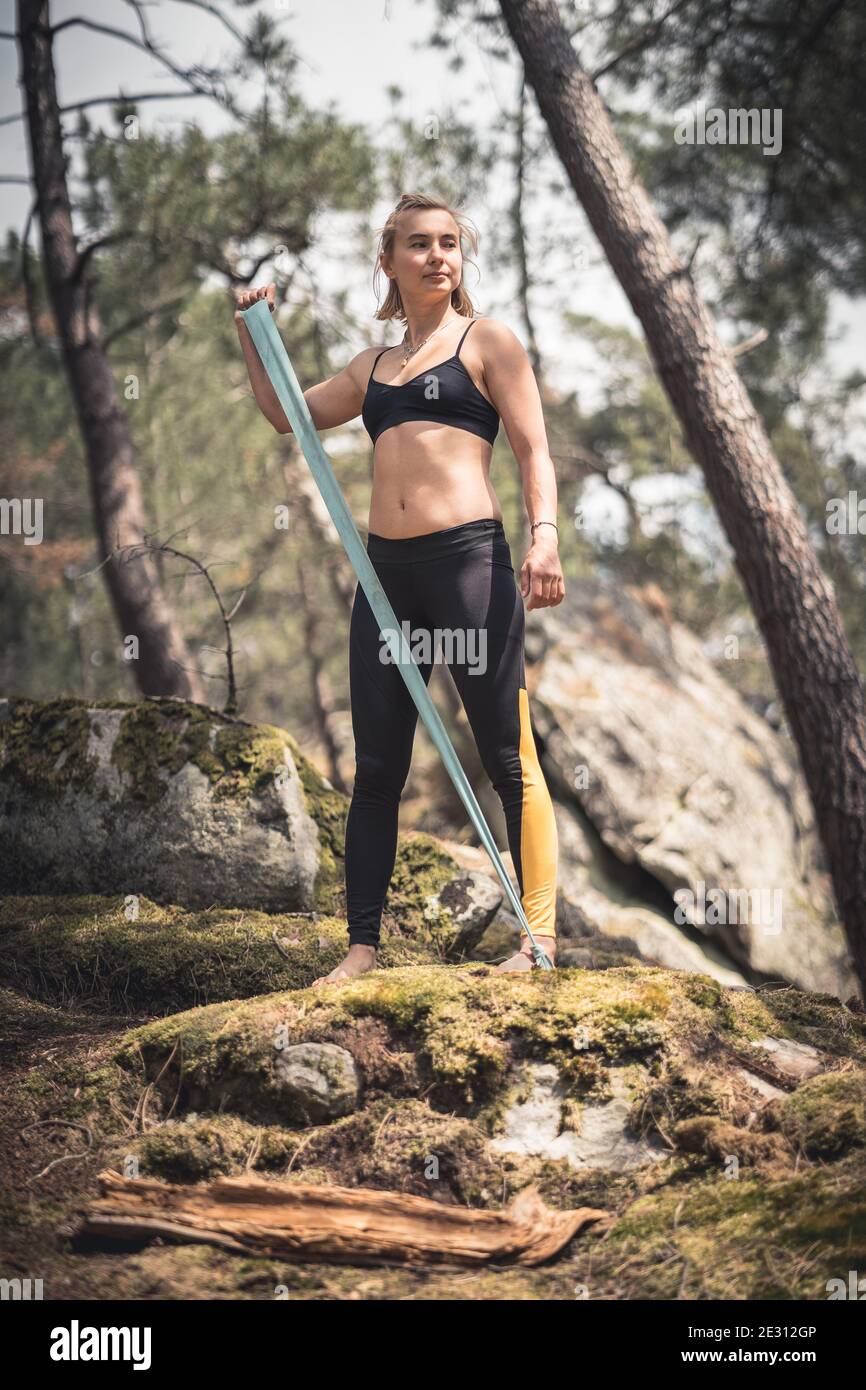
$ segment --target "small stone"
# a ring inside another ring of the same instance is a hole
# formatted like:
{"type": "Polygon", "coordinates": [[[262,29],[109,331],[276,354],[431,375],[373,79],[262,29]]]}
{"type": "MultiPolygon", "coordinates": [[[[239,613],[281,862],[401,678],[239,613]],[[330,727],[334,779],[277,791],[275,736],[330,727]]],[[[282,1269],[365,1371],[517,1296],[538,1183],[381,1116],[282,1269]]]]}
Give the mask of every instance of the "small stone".
{"type": "Polygon", "coordinates": [[[276,1078],[287,1105],[288,1116],[294,1123],[319,1124],[353,1112],[359,1103],[361,1087],[360,1077],[353,1056],[346,1050],[331,1043],[300,1043],[277,1052],[275,1066],[276,1078]]]}

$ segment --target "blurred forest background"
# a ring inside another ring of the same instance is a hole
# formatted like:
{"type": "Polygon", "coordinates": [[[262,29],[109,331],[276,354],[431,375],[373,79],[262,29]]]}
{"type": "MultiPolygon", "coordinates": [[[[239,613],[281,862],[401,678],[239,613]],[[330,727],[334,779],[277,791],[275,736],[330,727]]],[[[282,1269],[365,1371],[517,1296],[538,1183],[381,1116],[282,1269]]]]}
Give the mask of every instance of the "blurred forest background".
{"type": "MultiPolygon", "coordinates": [[[[775,719],[774,690],[760,635],[704,484],[647,354],[640,330],[565,179],[494,5],[398,0],[344,6],[322,5],[63,3],[53,4],[54,44],[68,186],[87,284],[130,435],[148,535],[207,566],[232,619],[240,716],[288,728],[337,785],[348,736],[347,632],[353,583],[292,437],[277,436],[255,407],[231,316],[237,288],[277,280],[280,330],[304,387],[336,373],[363,345],[397,343],[402,326],[375,322],[375,233],[402,192],[420,188],[465,210],[481,232],[480,256],[465,278],[479,311],[505,320],[525,343],[538,377],[559,488],[561,555],[566,579],[599,574],[615,584],[656,585],[672,613],[698,634],[709,656],[755,708],[775,719]],[[358,84],[378,99],[359,97],[344,80],[354,60],[358,84]],[[387,115],[357,120],[359,104],[387,115]]],[[[866,668],[866,560],[862,535],[828,528],[828,502],[863,488],[866,97],[862,77],[866,11],[859,5],[698,0],[642,4],[583,1],[558,7],[633,159],[731,348],[805,517],[822,566],[835,587],[858,664],[866,668]],[[783,149],[773,157],[755,145],[676,144],[675,110],[700,100],[711,106],[784,108],[783,149]]],[[[1,496],[44,498],[44,540],[0,537],[0,694],[135,699],[139,690],[104,584],[85,449],[43,276],[39,230],[32,211],[25,123],[10,82],[4,109],[5,240],[0,261],[1,496]]],[[[213,591],[197,568],[168,551],[155,554],[156,571],[208,703],[222,710],[227,696],[224,625],[213,591]]],[[[372,446],[359,420],[324,436],[337,475],[364,536],[372,475],[372,446]]],[[[519,471],[502,430],[491,469],[517,568],[526,546],[519,471]]],[[[18,55],[3,43],[4,69],[12,79],[18,55]]]]}

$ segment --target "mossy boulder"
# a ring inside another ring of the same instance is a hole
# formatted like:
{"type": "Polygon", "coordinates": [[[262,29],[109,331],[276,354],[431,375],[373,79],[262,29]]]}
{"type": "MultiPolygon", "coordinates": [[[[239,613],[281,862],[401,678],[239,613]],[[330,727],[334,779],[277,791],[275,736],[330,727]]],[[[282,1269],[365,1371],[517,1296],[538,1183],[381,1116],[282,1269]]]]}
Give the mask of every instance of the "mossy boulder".
{"type": "MultiPolygon", "coordinates": [[[[229,718],[201,705],[156,697],[137,702],[61,700],[0,699],[0,829],[5,851],[0,860],[0,893],[7,896],[68,898],[118,895],[186,909],[245,908],[267,912],[345,914],[344,849],[348,798],[335,790],[284,729],[229,718]]],[[[490,876],[474,875],[469,894],[454,860],[431,835],[402,833],[382,921],[396,935],[427,941],[440,960],[470,947],[490,920],[501,897],[490,876]],[[438,897],[451,884],[450,896],[438,897]]]]}
{"type": "MultiPolygon", "coordinates": [[[[527,1096],[527,1065],[542,1063],[554,1069],[564,1128],[580,1129],[581,1107],[629,1099],[621,1127],[664,1141],[671,1148],[694,1153],[701,1129],[687,1124],[694,1117],[748,1130],[760,1122],[785,1138],[787,1132],[771,1102],[796,1084],[775,1069],[762,1045],[766,1037],[790,1037],[818,1050],[824,1072],[802,1085],[821,1087],[840,1066],[866,1076],[866,1021],[850,1013],[846,1038],[835,1038],[821,1022],[826,996],[797,995],[811,1022],[805,1026],[789,999],[724,989],[706,977],[634,966],[600,972],[571,969],[506,977],[482,965],[449,967],[427,965],[374,971],[337,989],[320,987],[200,1008],[147,1024],[128,1033],[114,1061],[137,1074],[179,1113],[208,1107],[277,1123],[288,1118],[279,1071],[287,1048],[327,1043],[352,1055],[365,1092],[425,1096],[438,1106],[502,1127],[507,1109],[527,1096]],[[627,1091],[617,1083],[628,1073],[627,1091]]],[[[848,1098],[848,1128],[859,1113],[848,1098]]]]}
{"type": "Polygon", "coordinates": [[[218,903],[276,911],[324,909],[339,875],[337,860],[343,840],[346,802],[304,757],[293,737],[281,729],[230,718],[206,707],[172,699],[151,698],[136,702],[59,699],[44,702],[17,698],[0,701],[0,830],[6,850],[0,863],[0,891],[7,893],[126,893],[196,908],[218,903]]]}

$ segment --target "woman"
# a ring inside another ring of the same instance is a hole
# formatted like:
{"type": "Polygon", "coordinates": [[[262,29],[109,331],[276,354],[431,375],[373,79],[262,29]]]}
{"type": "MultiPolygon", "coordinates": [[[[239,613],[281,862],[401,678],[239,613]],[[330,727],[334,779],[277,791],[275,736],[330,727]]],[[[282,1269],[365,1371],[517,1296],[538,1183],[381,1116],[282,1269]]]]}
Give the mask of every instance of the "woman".
{"type": "MultiPolygon", "coordinates": [[[[367,550],[401,627],[408,623],[412,641],[436,631],[466,635],[465,652],[483,650],[481,661],[453,654],[447,658],[487,773],[501,800],[521,901],[533,934],[555,963],[555,909],[558,844],[552,802],[536,755],[525,683],[523,595],[529,609],[558,605],[564,596],[556,522],[557,491],[537,385],[523,346],[507,326],[491,318],[476,318],[463,282],[462,232],[478,248],[472,225],[438,199],[404,194],[382,230],[378,262],[392,284],[377,319],[399,318],[406,326],[402,345],[361,350],[341,372],[303,393],[318,431],[334,428],[361,415],[375,447],[367,550]],[[499,503],[488,472],[500,416],[521,471],[532,539],[516,585],[499,503]]],[[[357,769],[346,827],[345,868],[349,949],[344,961],[315,984],[346,980],[375,967],[382,909],[396,858],[399,802],[408,773],[418,713],[398,667],[388,662],[380,631],[362,587],[356,586],[350,625],[348,674],[357,769]]],[[[263,297],[274,311],[274,284],[239,294],[235,319],[256,402],[278,433],[292,431],[244,324],[242,312],[263,297]]],[[[519,951],[497,967],[503,972],[536,969],[526,932],[519,951]]],[[[433,663],[417,663],[428,682],[433,663]]]]}

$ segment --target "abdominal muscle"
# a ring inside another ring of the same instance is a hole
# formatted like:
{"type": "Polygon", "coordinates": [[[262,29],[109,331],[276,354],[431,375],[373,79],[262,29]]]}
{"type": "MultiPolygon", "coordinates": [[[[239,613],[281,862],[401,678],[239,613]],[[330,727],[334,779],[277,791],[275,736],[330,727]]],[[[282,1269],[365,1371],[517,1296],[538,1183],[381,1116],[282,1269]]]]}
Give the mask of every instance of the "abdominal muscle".
{"type": "Polygon", "coordinates": [[[407,421],[385,430],[374,445],[374,474],[368,525],[369,532],[390,539],[404,539],[484,518],[503,519],[501,509],[488,475],[492,449],[488,441],[465,430],[433,422],[407,421]]]}

